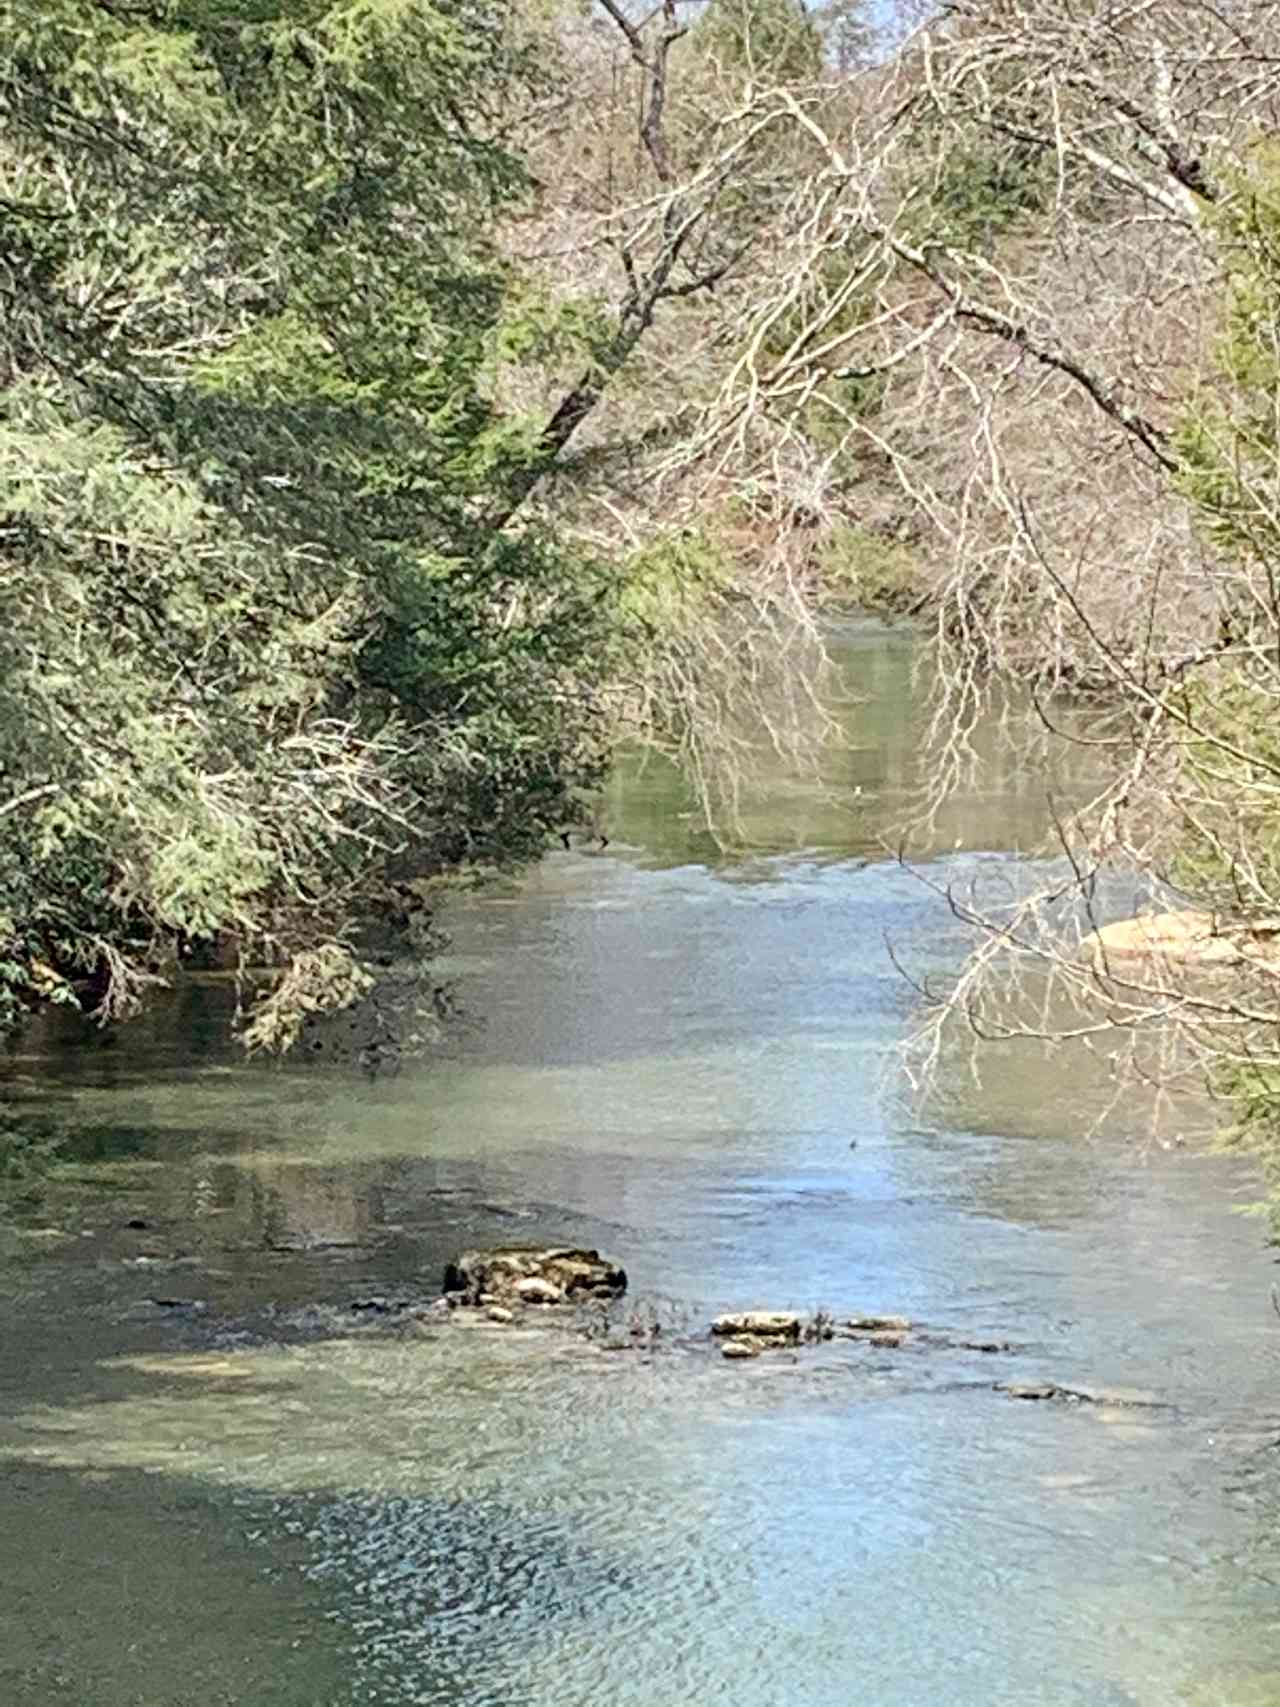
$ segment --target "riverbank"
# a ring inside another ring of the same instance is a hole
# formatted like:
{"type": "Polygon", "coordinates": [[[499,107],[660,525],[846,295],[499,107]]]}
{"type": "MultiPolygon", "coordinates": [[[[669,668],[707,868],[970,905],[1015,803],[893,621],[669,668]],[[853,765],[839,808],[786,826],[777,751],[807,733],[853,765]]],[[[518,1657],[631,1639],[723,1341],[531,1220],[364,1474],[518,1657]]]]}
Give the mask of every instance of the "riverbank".
{"type": "MultiPolygon", "coordinates": [[[[660,772],[621,777],[610,849],[555,851],[522,884],[453,898],[447,966],[470,1017],[422,1061],[372,1078],[340,1058],[272,1066],[236,1056],[208,987],[116,1034],[53,1033],[15,1069],[70,1140],[66,1169],[0,1260],[0,1568],[12,1589],[0,1614],[0,1681],[16,1707],[230,1707],[511,1707],[689,1707],[723,1695],[746,1707],[915,1707],[930,1693],[959,1707],[1256,1706],[1280,1668],[1274,1613],[1280,1425],[1270,1257],[1238,1207],[1251,1182],[1236,1165],[1145,1143],[1145,1110],[1125,1109],[1095,1138],[1090,1086],[1069,1070],[1025,1055],[980,1088],[958,1077],[926,1125],[882,1089],[913,1004],[885,943],[923,971],[956,965],[966,939],[943,899],[875,848],[880,822],[912,782],[909,665],[893,638],[851,649],[860,694],[843,759],[879,781],[839,817],[825,781],[781,779],[760,824],[767,853],[737,859],[702,849],[660,772]],[[534,1321],[416,1325],[461,1249],[516,1241],[587,1245],[619,1258],[628,1275],[620,1349],[534,1321]],[[748,1308],[908,1317],[921,1344],[826,1340],[730,1362],[706,1331],[715,1316],[748,1308]],[[1105,1387],[1137,1390],[1141,1406],[1072,1399],[1105,1387]],[[631,1310],[662,1326],[655,1343],[630,1339],[631,1310]],[[998,1354],[928,1342],[931,1336],[1010,1345],[998,1354]]],[[[1034,835],[1036,785],[1013,768],[955,804],[932,873],[1005,884],[1024,868],[998,846],[1034,835]]]]}

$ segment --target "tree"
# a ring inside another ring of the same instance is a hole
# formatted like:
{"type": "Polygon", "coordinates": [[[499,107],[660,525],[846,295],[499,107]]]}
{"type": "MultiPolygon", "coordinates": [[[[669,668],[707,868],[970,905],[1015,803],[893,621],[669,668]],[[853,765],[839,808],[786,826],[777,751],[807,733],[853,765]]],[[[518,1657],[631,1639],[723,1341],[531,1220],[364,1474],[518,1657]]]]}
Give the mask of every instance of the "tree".
{"type": "Polygon", "coordinates": [[[896,482],[935,630],[939,790],[962,775],[972,720],[995,694],[1031,687],[1055,738],[1084,738],[1100,769],[1093,804],[1060,825],[1060,863],[1047,884],[994,903],[980,892],[949,897],[983,944],[926,1026],[922,1055],[931,1061],[957,1016],[981,1038],[1078,1039],[1116,1076],[1178,1072],[1247,1090],[1254,1131],[1273,1084],[1278,1009],[1272,958],[1253,951],[1275,917],[1274,737],[1275,316],[1273,191],[1265,135],[1277,87],[1275,17],[1261,4],[1210,12],[1177,0],[1133,11],[1099,1],[1080,10],[963,0],[856,81],[856,95],[823,109],[778,89],[776,107],[819,157],[777,222],[776,263],[761,279],[751,323],[699,442],[740,460],[782,418],[800,430],[822,408],[827,472],[816,508],[881,504],[886,481],[896,482]],[[1093,927],[1135,896],[1177,897],[1212,916],[1226,946],[1249,950],[1210,990],[1187,969],[1078,953],[1093,927]],[[1090,709],[1085,727],[1056,702],[1065,690],[1090,709]]]}
{"type": "Polygon", "coordinates": [[[601,773],[607,742],[597,704],[618,587],[604,566],[558,550],[536,529],[498,531],[492,513],[512,509],[540,455],[540,420],[503,413],[493,402],[498,374],[533,345],[579,335],[521,305],[488,234],[494,215],[528,197],[527,175],[500,136],[540,83],[505,8],[480,1],[198,0],[149,8],[22,0],[5,13],[0,111],[4,408],[0,423],[6,666],[0,684],[0,836],[5,864],[0,989],[8,1002],[69,993],[77,976],[93,979],[101,1013],[120,1014],[173,953],[230,931],[246,957],[330,968],[332,999],[347,1001],[364,983],[340,947],[390,874],[528,855],[601,773]]]}
{"type": "MultiPolygon", "coordinates": [[[[735,350],[761,275],[769,268],[776,217],[812,160],[766,96],[748,87],[740,63],[713,55],[721,0],[640,9],[600,0],[589,9],[560,7],[544,20],[544,61],[573,65],[572,90],[550,104],[529,146],[530,169],[539,186],[535,206],[504,233],[512,254],[547,302],[590,301],[598,329],[590,360],[577,369],[568,362],[544,389],[548,409],[544,456],[523,513],[543,516],[555,532],[620,565],[629,583],[626,658],[620,658],[613,698],[628,731],[678,757],[693,776],[713,834],[733,838],[737,800],[751,766],[751,735],[805,763],[815,741],[814,682],[779,681],[781,659],[822,669],[809,601],[817,557],[795,464],[798,444],[773,441],[773,466],[708,468],[687,452],[735,350]]],[[[838,81],[806,55],[800,68],[762,66],[765,90],[774,76],[809,100],[827,99],[838,81]]],[[[790,5],[756,10],[796,21],[790,5]]]]}
{"type": "Polygon", "coordinates": [[[638,395],[640,345],[671,362],[701,302],[743,288],[787,170],[751,101],[701,110],[672,68],[692,38],[674,4],[637,23],[623,7],[601,6],[611,45],[603,59],[562,8],[511,8],[491,0],[166,0],[126,7],[100,0],[16,0],[0,25],[0,292],[5,306],[0,573],[9,616],[0,697],[0,849],[12,878],[0,906],[0,1003],[10,1017],[32,1002],[90,993],[103,1018],[125,1013],[174,960],[226,947],[281,974],[248,1031],[252,1041],[288,1043],[305,1013],[358,1000],[370,982],[356,949],[365,919],[407,906],[403,879],[531,857],[598,784],[622,724],[691,757],[710,795],[713,746],[740,757],[743,738],[727,716],[731,673],[803,612],[789,577],[698,575],[671,596],[670,564],[702,561],[669,503],[658,551],[569,524],[561,496],[600,452],[616,394],[638,395]],[[538,267],[522,244],[547,218],[544,136],[574,101],[564,45],[612,78],[611,149],[575,277],[538,267]]]}
{"type": "Polygon", "coordinates": [[[822,38],[816,23],[801,0],[718,0],[701,17],[696,28],[696,45],[716,62],[722,73],[734,74],[760,82],[774,84],[814,78],[820,74],[822,61],[822,38]]]}

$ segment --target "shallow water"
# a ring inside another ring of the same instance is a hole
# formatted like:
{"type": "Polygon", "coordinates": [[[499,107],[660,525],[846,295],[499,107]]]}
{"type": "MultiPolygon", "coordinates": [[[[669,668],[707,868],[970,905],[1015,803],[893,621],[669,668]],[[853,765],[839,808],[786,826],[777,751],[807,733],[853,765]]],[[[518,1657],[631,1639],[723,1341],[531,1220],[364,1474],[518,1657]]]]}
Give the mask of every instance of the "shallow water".
{"type": "MultiPolygon", "coordinates": [[[[885,1067],[913,1009],[885,942],[920,969],[954,964],[964,943],[943,901],[907,871],[873,855],[912,787],[917,746],[905,642],[863,627],[843,645],[851,681],[872,697],[849,713],[853,747],[831,753],[826,792],[785,777],[754,821],[755,854],[730,860],[692,836],[669,774],[623,774],[611,802],[609,854],[554,853],[524,885],[453,906],[451,962],[474,1024],[425,1063],[371,1082],[340,1064],[281,1071],[240,1064],[220,1040],[220,993],[194,989],[112,1044],[72,1039],[13,1070],[72,1126],[77,1165],[0,1256],[0,1703],[166,1707],[235,1703],[489,1707],[847,1707],[847,1703],[1252,1704],[1280,1702],[1279,1339],[1258,1225],[1234,1213],[1252,1183],[1226,1164],[1136,1141],[1147,1127],[1084,1136],[1104,1095],[1071,1064],[1021,1060],[985,1089],[953,1085],[946,1116],[924,1124],[884,1094],[885,1067]],[[424,1336],[351,1303],[417,1297],[459,1246],[519,1237],[596,1242],[627,1263],[632,1295],[666,1326],[647,1350],[612,1351],[564,1333],[452,1322],[424,1336]],[[910,1314],[940,1338],[1009,1341],[1010,1352],[834,1346],[727,1365],[700,1338],[713,1310],[754,1305],[910,1314]],[[1126,1391],[1095,1403],[1015,1401],[994,1383],[1041,1380],[1126,1391]]],[[[1044,821],[1044,785],[997,758],[934,833],[933,876],[1019,881],[1000,848],[1031,846],[1044,821]]]]}

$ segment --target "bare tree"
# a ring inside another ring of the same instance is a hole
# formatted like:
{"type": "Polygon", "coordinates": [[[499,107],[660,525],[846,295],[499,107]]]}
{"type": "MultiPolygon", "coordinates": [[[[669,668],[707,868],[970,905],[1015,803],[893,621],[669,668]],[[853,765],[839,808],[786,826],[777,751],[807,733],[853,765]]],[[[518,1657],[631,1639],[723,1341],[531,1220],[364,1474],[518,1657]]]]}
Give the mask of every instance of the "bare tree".
{"type": "MultiPolygon", "coordinates": [[[[539,512],[621,566],[619,573],[636,579],[636,619],[650,641],[634,668],[621,671],[612,708],[629,727],[679,760],[694,781],[714,832],[731,836],[755,751],[763,742],[805,764],[832,728],[820,705],[824,659],[808,596],[813,540],[804,501],[804,446],[778,438],[768,478],[728,473],[709,481],[683,452],[691,429],[716,396],[794,180],[812,167],[811,149],[775,101],[760,100],[749,56],[716,29],[720,3],[657,5],[644,11],[603,0],[587,15],[557,15],[547,56],[574,69],[573,82],[527,122],[532,166],[540,186],[535,208],[508,229],[507,240],[525,272],[538,277],[551,304],[593,299],[599,310],[579,346],[548,361],[542,390],[510,397],[512,409],[537,418],[540,454],[493,523],[518,525],[539,512]]],[[[798,56],[785,81],[806,97],[824,86],[818,37],[787,0],[775,7],[809,35],[813,57],[798,56]]],[[[725,17],[752,9],[732,0],[725,17]]]]}
{"type": "MultiPolygon", "coordinates": [[[[1174,1039],[1161,1060],[1236,1086],[1239,1069],[1275,1069],[1280,1019],[1275,962],[1265,948],[1280,899],[1269,843],[1277,769],[1263,709],[1277,699],[1277,462],[1260,453],[1231,499],[1231,532],[1208,518],[1187,444],[1188,422],[1229,404],[1219,351],[1226,298],[1251,254],[1231,211],[1270,191],[1260,136],[1274,129],[1280,92],[1280,20],[1263,0],[1218,8],[1177,0],[1131,8],[1103,0],[1066,11],[1045,1],[957,0],[882,66],[864,72],[834,100],[783,86],[756,91],[756,110],[801,137],[815,162],[780,212],[772,263],[762,271],[715,401],[679,452],[714,478],[764,460],[780,442],[813,445],[815,419],[826,432],[820,503],[889,525],[895,485],[928,589],[937,660],[937,790],[962,776],[973,722],[997,690],[1028,685],[1052,734],[1090,745],[1102,778],[1090,804],[1059,824],[1060,863],[1050,884],[991,905],[979,893],[949,897],[981,941],[961,980],[935,1004],[922,1055],[932,1061],[954,1017],[983,1037],[1078,1038],[1151,1072],[1144,1036],[1174,1039]],[[1091,933],[1139,893],[1204,915],[1214,954],[1110,955],[1091,933]],[[1088,717],[1063,715],[1062,694],[1088,697],[1088,717]],[[1230,694],[1249,698],[1249,718],[1223,714],[1230,694]]],[[[1240,436],[1218,428],[1221,466],[1238,469],[1240,436]]],[[[1269,418],[1275,399],[1265,372],[1252,406],[1269,418]]],[[[1266,270],[1266,236],[1256,235],[1251,262],[1266,270]]],[[[1265,330],[1270,297],[1253,305],[1265,330]]]]}

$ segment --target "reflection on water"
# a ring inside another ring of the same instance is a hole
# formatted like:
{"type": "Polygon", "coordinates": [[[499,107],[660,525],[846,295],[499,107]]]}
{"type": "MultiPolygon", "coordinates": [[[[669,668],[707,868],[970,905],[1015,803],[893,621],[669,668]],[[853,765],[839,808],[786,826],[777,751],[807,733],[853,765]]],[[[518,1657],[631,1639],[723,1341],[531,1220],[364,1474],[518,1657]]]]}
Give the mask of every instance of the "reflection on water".
{"type": "MultiPolygon", "coordinates": [[[[828,641],[845,689],[832,696],[837,725],[823,746],[814,774],[796,775],[763,745],[756,759],[768,782],[743,800],[740,825],[722,828],[739,847],[736,876],[749,879],[758,866],[740,860],[741,849],[760,854],[836,852],[844,857],[861,851],[877,858],[903,842],[903,823],[917,819],[931,788],[932,768],[926,752],[928,686],[910,630],[853,620],[833,632],[828,641]]],[[[1029,717],[1018,718],[1014,737],[994,715],[974,733],[972,776],[930,820],[911,831],[905,844],[913,855],[961,849],[1038,850],[1049,832],[1048,799],[1070,800],[1085,779],[1088,751],[1046,741],[1040,724],[1029,717]]],[[[651,859],[718,861],[716,842],[702,830],[694,797],[673,765],[659,758],[636,759],[616,771],[602,818],[613,837],[622,836],[651,859]]]]}
{"type": "MultiPolygon", "coordinates": [[[[956,1087],[946,1124],[916,1125],[877,1089],[911,1006],[885,938],[923,967],[955,964],[964,940],[942,901],[896,864],[867,859],[915,776],[907,649],[858,629],[847,649],[859,706],[843,758],[868,784],[851,813],[815,785],[778,788],[754,833],[787,857],[698,858],[668,776],[626,774],[615,787],[609,855],[557,852],[520,888],[456,903],[451,954],[477,1025],[398,1078],[240,1064],[219,1039],[220,991],[193,990],[118,1039],[16,1063],[74,1130],[73,1161],[0,1265],[1,1702],[137,1707],[429,1705],[433,1707],[810,1707],[1104,1703],[1260,1704],[1280,1673],[1276,1329],[1256,1229],[1234,1213],[1245,1178],[1216,1161],[1083,1135],[1106,1092],[1062,1061],[999,1062],[986,1092],[956,1087]],[[680,1335],[644,1354],[488,1323],[423,1329],[352,1305],[421,1296],[459,1245],[515,1237],[597,1242],[626,1261],[635,1294],[690,1325],[731,1304],[905,1312],[942,1334],[1012,1343],[1001,1357],[938,1347],[829,1349],[733,1367],[680,1335]],[[1018,1403],[992,1383],[1039,1379],[1144,1390],[1153,1405],[1018,1403]]],[[[1008,763],[938,831],[942,872],[1018,871],[984,851],[1038,836],[1044,788],[1008,763]]]]}

